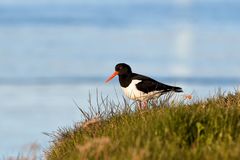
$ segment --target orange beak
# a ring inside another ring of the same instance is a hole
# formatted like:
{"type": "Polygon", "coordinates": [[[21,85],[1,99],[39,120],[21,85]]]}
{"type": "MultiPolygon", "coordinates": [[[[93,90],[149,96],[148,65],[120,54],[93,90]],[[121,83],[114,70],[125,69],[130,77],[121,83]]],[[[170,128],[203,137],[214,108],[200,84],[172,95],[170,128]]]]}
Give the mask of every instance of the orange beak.
{"type": "Polygon", "coordinates": [[[119,74],[116,70],[105,82],[106,83],[113,79],[115,76],[119,74]]]}

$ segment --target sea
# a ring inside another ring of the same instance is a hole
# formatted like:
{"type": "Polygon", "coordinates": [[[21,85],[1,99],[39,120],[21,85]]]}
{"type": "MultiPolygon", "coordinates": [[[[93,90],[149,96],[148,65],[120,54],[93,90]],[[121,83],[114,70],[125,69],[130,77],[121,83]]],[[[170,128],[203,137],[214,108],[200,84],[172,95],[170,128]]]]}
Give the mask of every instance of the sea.
{"type": "Polygon", "coordinates": [[[44,133],[55,133],[59,128],[72,127],[74,123],[83,121],[83,116],[77,107],[87,111],[90,105],[96,106],[96,97],[107,97],[114,101],[123,94],[119,86],[117,78],[107,84],[103,82],[113,71],[116,64],[122,62],[129,64],[134,72],[147,75],[161,82],[182,87],[186,94],[192,94],[195,100],[203,100],[210,96],[213,96],[221,91],[226,94],[238,90],[240,81],[240,2],[236,0],[176,0],[172,1],[162,0],[116,1],[105,0],[101,1],[93,0],[86,1],[68,0],[37,1],[19,0],[1,0],[0,5],[0,144],[0,158],[24,154],[33,143],[39,145],[39,157],[44,156],[44,151],[48,149],[53,139],[44,133]]]}

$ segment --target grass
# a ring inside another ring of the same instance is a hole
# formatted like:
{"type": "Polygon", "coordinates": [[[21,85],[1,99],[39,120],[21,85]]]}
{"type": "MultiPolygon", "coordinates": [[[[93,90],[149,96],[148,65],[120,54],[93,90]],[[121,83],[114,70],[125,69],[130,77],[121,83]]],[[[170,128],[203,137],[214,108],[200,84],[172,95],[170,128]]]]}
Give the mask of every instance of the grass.
{"type": "Polygon", "coordinates": [[[161,103],[161,107],[153,107],[145,110],[135,111],[125,103],[124,108],[119,109],[120,105],[113,107],[113,104],[108,101],[103,99],[100,105],[105,105],[105,110],[100,112],[99,109],[91,112],[93,114],[88,114],[80,109],[87,119],[84,123],[77,124],[72,128],[59,129],[56,133],[50,135],[53,140],[51,146],[46,152],[46,160],[74,160],[78,159],[85,160],[91,159],[122,160],[142,160],[149,159],[154,160],[177,159],[181,160],[183,159],[200,160],[204,159],[208,160],[221,159],[239,159],[240,155],[240,92],[235,93],[221,94],[202,101],[197,101],[190,104],[182,103],[161,103]]]}

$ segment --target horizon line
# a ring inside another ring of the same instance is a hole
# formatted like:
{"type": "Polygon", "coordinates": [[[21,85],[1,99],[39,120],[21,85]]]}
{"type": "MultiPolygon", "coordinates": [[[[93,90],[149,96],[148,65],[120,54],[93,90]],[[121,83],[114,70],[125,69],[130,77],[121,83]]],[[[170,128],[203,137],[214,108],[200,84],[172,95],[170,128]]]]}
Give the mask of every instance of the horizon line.
{"type": "MultiPolygon", "coordinates": [[[[52,77],[44,76],[41,76],[37,77],[0,77],[0,85],[60,85],[58,84],[66,85],[71,85],[93,83],[104,83],[106,77],[98,76],[56,76],[52,77]]],[[[203,85],[229,85],[240,84],[240,77],[226,77],[220,76],[216,77],[204,76],[199,77],[193,76],[187,76],[189,77],[183,76],[174,76],[166,77],[160,76],[162,77],[154,77],[154,79],[163,83],[183,83],[203,85]]]]}

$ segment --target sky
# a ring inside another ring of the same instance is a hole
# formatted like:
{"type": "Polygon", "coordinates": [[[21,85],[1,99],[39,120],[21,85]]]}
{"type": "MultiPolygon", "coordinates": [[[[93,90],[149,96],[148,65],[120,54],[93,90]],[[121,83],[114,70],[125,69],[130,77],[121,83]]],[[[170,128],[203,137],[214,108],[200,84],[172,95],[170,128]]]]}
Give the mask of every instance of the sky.
{"type": "Polygon", "coordinates": [[[164,0],[130,0],[132,1],[127,0],[123,0],[119,1],[115,0],[1,0],[0,3],[0,5],[22,5],[27,4],[31,5],[44,4],[67,4],[71,3],[84,4],[96,4],[94,5],[101,4],[117,4],[115,5],[124,4],[128,4],[133,3],[131,4],[140,3],[170,3],[183,5],[187,5],[193,3],[201,3],[205,2],[214,3],[226,2],[230,3],[235,2],[233,3],[239,2],[240,4],[240,1],[238,0],[170,0],[172,1],[164,0]]]}

